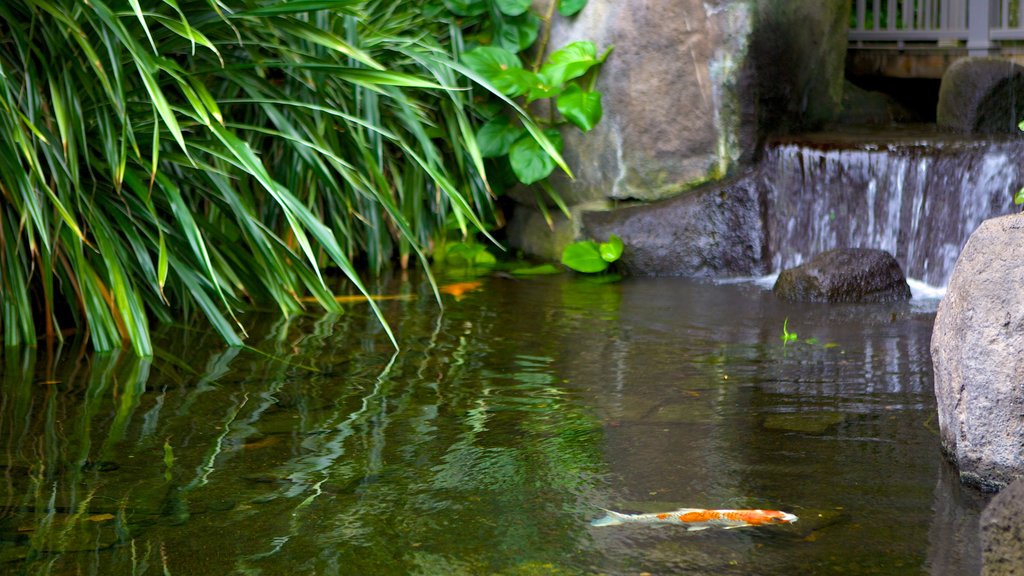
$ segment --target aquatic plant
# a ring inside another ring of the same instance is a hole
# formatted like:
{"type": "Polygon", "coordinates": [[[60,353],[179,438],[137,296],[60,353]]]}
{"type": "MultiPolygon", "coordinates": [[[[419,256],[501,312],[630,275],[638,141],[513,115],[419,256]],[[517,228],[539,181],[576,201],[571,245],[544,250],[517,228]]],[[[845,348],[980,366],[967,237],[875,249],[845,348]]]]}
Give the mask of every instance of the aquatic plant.
{"type": "MultiPolygon", "coordinates": [[[[391,259],[427,261],[429,243],[439,230],[486,230],[497,218],[478,134],[479,114],[474,81],[495,88],[460,60],[465,26],[459,9],[491,7],[491,0],[404,2],[400,0],[334,1],[181,0],[143,5],[136,0],[13,0],[0,4],[0,160],[0,298],[4,345],[33,344],[41,334],[56,338],[69,326],[87,330],[95,350],[111,350],[129,342],[137,355],[151,355],[150,322],[182,321],[200,312],[229,345],[239,345],[245,332],[236,312],[253,307],[273,307],[286,316],[302,312],[310,298],[322,309],[339,312],[329,279],[343,276],[365,295],[359,269],[381,270],[391,259]]],[[[527,133],[519,147],[535,147],[565,169],[555,144],[524,110],[495,89],[527,133]]],[[[526,33],[503,19],[497,35],[526,33]]],[[[383,315],[369,302],[390,335],[383,315]]]]}
{"type": "Polygon", "coordinates": [[[573,270],[585,273],[596,273],[606,271],[611,264],[620,258],[624,248],[623,240],[613,233],[607,242],[597,242],[590,240],[575,242],[565,246],[561,259],[563,264],[573,270]]]}
{"type": "Polygon", "coordinates": [[[788,316],[784,321],[782,329],[782,334],[780,337],[783,343],[783,346],[786,346],[790,343],[796,342],[798,340],[798,336],[796,332],[790,332],[788,329],[788,316]]]}

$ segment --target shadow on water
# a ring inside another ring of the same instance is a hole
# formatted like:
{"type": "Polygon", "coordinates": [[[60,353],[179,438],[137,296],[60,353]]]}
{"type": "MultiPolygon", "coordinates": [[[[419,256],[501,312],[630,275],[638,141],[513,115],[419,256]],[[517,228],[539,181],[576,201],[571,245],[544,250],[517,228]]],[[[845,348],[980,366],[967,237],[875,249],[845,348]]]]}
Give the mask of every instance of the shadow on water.
{"type": "Polygon", "coordinates": [[[392,285],[410,297],[381,303],[404,348],[396,355],[365,306],[354,304],[346,315],[250,321],[251,349],[224,349],[215,336],[172,327],[158,335],[160,353],[152,361],[121,355],[87,355],[70,343],[55,351],[6,351],[0,391],[0,572],[31,574],[669,574],[831,574],[978,573],[976,526],[981,501],[961,489],[939,458],[928,349],[933,311],[919,306],[799,306],[782,303],[754,284],[712,285],[665,279],[632,279],[610,285],[558,277],[533,280],[488,279],[475,291],[446,298],[442,315],[424,283],[392,285]],[[696,532],[656,526],[591,527],[602,507],[644,512],[686,507],[781,508],[801,516],[794,526],[696,532]],[[799,340],[783,346],[779,336],[786,318],[799,340]]]}

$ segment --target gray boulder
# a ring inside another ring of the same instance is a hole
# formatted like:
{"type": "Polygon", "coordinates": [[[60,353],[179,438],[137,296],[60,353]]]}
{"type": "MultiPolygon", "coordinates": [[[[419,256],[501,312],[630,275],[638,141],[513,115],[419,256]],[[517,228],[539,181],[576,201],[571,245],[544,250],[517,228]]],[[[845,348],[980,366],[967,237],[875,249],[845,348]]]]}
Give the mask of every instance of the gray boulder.
{"type": "Polygon", "coordinates": [[[947,70],[942,79],[937,107],[937,123],[939,127],[962,133],[1018,133],[1019,112],[1024,106],[1024,67],[1009,60],[987,57],[969,57],[954,62],[947,70]]]}
{"type": "Polygon", "coordinates": [[[984,221],[970,237],[960,255],[935,319],[931,345],[941,444],[944,452],[959,468],[962,481],[983,489],[998,490],[1024,474],[1024,265],[1024,215],[1016,214],[984,221]]]}
{"type": "Polygon", "coordinates": [[[983,576],[997,576],[1024,575],[1024,480],[1017,480],[995,496],[981,514],[980,527],[983,568],[982,572],[983,576]]]}
{"type": "Polygon", "coordinates": [[[850,0],[649,0],[642,2],[591,0],[575,18],[554,18],[548,52],[576,40],[594,41],[600,50],[614,45],[614,51],[601,68],[596,87],[603,95],[604,119],[586,135],[571,126],[563,130],[566,158],[578,178],[554,177],[554,185],[570,205],[602,199],[658,200],[668,198],[707,181],[718,180],[754,159],[760,134],[817,128],[836,119],[841,108],[850,0]]]}
{"type": "Polygon", "coordinates": [[[750,31],[750,10],[747,2],[706,2],[699,0],[651,0],[637,3],[614,0],[591,0],[578,15],[570,19],[555,17],[548,49],[553,51],[573,41],[592,40],[601,51],[614,45],[614,50],[601,68],[596,87],[603,95],[604,118],[591,132],[584,134],[572,125],[564,129],[565,157],[578,178],[555,177],[554,184],[569,205],[607,198],[655,200],[672,196],[700,182],[720,177],[740,154],[739,119],[735,117],[736,89],[750,31]]]}
{"type": "Polygon", "coordinates": [[[892,302],[909,300],[912,295],[901,267],[891,254],[883,250],[856,248],[829,250],[817,255],[805,264],[781,271],[773,289],[776,295],[788,301],[806,302],[853,303],[857,302],[870,303],[892,302]]]}
{"type": "Polygon", "coordinates": [[[582,235],[603,240],[614,233],[623,239],[625,247],[618,265],[620,270],[635,275],[710,277],[763,274],[766,269],[765,243],[757,178],[751,173],[739,178],[706,186],[669,200],[603,212],[586,212],[582,214],[582,235]]]}

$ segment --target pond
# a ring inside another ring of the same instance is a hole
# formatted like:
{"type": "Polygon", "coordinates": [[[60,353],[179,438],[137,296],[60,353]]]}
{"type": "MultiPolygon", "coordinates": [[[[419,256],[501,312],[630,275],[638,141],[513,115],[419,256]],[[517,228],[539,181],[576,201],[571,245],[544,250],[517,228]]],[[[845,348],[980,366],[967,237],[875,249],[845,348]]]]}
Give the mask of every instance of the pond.
{"type": "Polygon", "coordinates": [[[714,284],[674,279],[629,278],[612,284],[556,275],[535,279],[489,278],[445,283],[443,314],[425,282],[398,278],[376,289],[396,296],[380,302],[403,348],[397,355],[364,304],[352,304],[345,315],[279,319],[269,315],[244,318],[251,348],[227,350],[215,336],[189,327],[170,327],[157,334],[158,353],[152,361],[121,355],[90,355],[72,340],[51,350],[5,352],[0,400],[0,572],[16,574],[426,574],[737,574],[978,574],[976,530],[981,497],[961,488],[940,455],[928,348],[936,300],[890,305],[802,305],[782,303],[756,281],[714,284]],[[687,532],[677,526],[590,526],[607,509],[630,512],[668,511],[682,507],[782,509],[801,517],[792,525],[687,532]],[[783,346],[783,324],[799,338],[783,346]]]}

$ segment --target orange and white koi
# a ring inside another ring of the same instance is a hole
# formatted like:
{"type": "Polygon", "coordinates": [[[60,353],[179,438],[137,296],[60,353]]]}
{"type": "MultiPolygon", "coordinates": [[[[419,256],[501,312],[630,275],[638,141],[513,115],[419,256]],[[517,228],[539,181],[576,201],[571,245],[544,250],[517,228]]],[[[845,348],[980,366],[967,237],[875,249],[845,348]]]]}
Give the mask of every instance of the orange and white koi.
{"type": "Polygon", "coordinates": [[[672,524],[681,525],[691,532],[711,528],[722,528],[729,529],[750,526],[758,526],[780,524],[789,524],[797,521],[798,517],[793,514],[776,510],[720,510],[689,508],[682,508],[671,512],[640,514],[625,514],[606,510],[606,516],[592,521],[592,526],[610,526],[628,523],[649,524],[672,524]]]}

